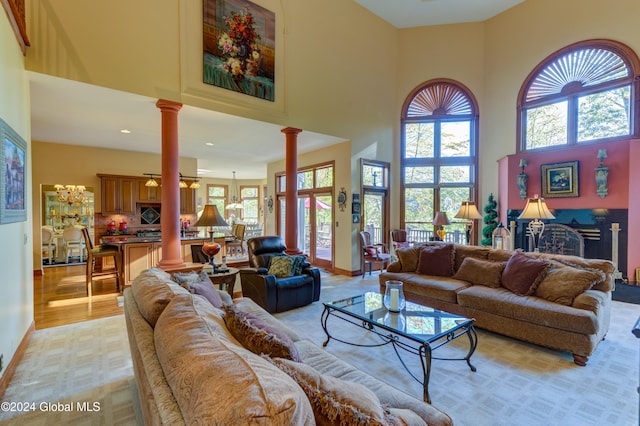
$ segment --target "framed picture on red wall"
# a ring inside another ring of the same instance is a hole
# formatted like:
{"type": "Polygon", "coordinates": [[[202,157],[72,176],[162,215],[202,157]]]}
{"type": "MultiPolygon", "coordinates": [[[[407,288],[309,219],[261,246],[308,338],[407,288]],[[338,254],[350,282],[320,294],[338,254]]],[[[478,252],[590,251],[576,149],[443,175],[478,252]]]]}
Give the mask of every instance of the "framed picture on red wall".
{"type": "Polygon", "coordinates": [[[542,195],[543,198],[579,197],[579,161],[571,161],[567,162],[541,165],[542,195]]]}

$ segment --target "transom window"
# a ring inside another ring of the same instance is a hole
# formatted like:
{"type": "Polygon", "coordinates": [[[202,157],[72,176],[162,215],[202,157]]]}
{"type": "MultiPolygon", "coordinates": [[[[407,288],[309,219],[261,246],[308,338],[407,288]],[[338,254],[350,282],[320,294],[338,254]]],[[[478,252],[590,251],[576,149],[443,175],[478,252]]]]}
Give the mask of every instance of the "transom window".
{"type": "MultiPolygon", "coordinates": [[[[478,117],[477,112],[477,104],[470,91],[461,84],[450,80],[433,80],[419,87],[408,97],[403,108],[401,155],[402,204],[401,219],[402,226],[408,229],[413,241],[423,241],[432,237],[433,228],[432,221],[436,211],[445,211],[452,224],[446,227],[450,234],[448,240],[455,241],[456,236],[464,235],[464,224],[455,222],[454,216],[463,201],[472,201],[476,198],[478,117]]],[[[463,236],[459,242],[464,242],[463,236]]]]}
{"type": "Polygon", "coordinates": [[[520,92],[519,137],[520,141],[518,145],[520,151],[606,140],[625,138],[637,134],[637,121],[633,118],[636,113],[633,102],[637,95],[635,77],[638,61],[637,56],[626,46],[616,42],[604,40],[591,40],[571,45],[549,56],[530,74],[520,92]]]}

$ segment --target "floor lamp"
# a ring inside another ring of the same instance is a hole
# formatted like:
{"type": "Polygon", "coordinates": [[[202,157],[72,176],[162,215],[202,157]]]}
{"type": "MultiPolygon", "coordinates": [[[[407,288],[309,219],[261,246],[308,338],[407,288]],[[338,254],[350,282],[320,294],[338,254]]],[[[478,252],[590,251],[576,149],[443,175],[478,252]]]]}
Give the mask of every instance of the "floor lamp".
{"type": "Polygon", "coordinates": [[[555,217],[548,208],[543,198],[538,198],[537,193],[533,198],[529,198],[523,211],[518,217],[518,219],[534,219],[529,222],[528,227],[531,237],[533,251],[538,252],[539,250],[538,245],[540,236],[541,236],[544,230],[544,224],[540,219],[555,219],[555,217]]]}
{"type": "Polygon", "coordinates": [[[481,219],[483,218],[479,213],[475,204],[469,201],[464,201],[459,210],[454,217],[460,219],[464,219],[466,223],[466,237],[467,245],[471,245],[471,236],[473,229],[474,224],[474,220],[481,219]]]}

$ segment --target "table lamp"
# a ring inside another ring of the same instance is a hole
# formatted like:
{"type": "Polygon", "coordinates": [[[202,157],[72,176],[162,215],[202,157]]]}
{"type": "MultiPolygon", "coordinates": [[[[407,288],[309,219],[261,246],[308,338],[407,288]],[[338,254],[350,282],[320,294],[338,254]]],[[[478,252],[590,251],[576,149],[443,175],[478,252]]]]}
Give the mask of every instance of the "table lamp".
{"type": "Polygon", "coordinates": [[[537,252],[539,251],[538,246],[539,239],[544,230],[544,223],[539,219],[555,219],[555,217],[549,210],[543,198],[538,198],[537,193],[533,198],[529,198],[523,211],[518,217],[518,219],[534,219],[527,225],[531,236],[533,251],[537,252]]]}
{"type": "Polygon", "coordinates": [[[466,223],[466,237],[467,245],[470,245],[471,241],[471,236],[474,224],[473,220],[482,219],[482,217],[479,213],[475,204],[469,201],[464,201],[459,210],[454,217],[460,219],[464,219],[466,223]]]}
{"type": "Polygon", "coordinates": [[[216,243],[213,238],[213,231],[212,227],[217,226],[228,226],[227,222],[223,218],[215,205],[206,204],[200,217],[194,226],[199,227],[207,227],[210,235],[211,241],[203,244],[202,250],[204,254],[208,256],[214,272],[217,269],[214,261],[214,256],[219,252],[221,248],[220,244],[216,243]]]}
{"type": "Polygon", "coordinates": [[[440,241],[444,241],[444,238],[446,234],[446,230],[444,229],[444,225],[449,225],[450,223],[445,212],[440,212],[440,211],[435,214],[432,224],[436,226],[436,233],[440,241]]]}

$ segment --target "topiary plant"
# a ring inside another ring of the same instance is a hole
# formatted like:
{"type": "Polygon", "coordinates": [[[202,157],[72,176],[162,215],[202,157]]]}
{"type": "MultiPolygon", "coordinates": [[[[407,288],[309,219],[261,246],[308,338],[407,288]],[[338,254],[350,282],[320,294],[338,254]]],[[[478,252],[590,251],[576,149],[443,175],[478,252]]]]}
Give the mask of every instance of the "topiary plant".
{"type": "Polygon", "coordinates": [[[496,209],[497,207],[497,203],[494,198],[493,194],[492,192],[488,198],[488,204],[484,208],[485,215],[483,221],[485,225],[482,230],[482,234],[484,238],[481,240],[481,244],[487,246],[492,246],[492,235],[497,226],[497,220],[498,214],[496,209]]]}

